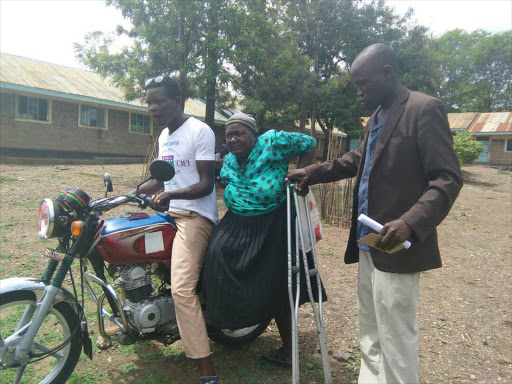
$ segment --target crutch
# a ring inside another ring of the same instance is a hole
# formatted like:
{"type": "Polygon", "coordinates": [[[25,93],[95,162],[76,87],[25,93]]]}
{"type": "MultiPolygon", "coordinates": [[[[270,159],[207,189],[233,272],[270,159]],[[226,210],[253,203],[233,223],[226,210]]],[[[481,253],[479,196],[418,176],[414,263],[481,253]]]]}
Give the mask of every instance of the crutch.
{"type": "Polygon", "coordinates": [[[323,301],[320,277],[316,260],[315,239],[310,215],[305,198],[299,195],[290,181],[286,180],[287,189],[288,241],[288,291],[292,316],[292,384],[299,384],[299,378],[298,324],[298,319],[300,291],[300,259],[299,254],[301,254],[305,272],[305,277],[309,299],[312,306],[316,322],[324,374],[324,382],[327,384],[332,384],[332,378],[328,354],[325,341],[325,335],[322,310],[322,301],[323,301]],[[294,203],[295,213],[295,256],[292,247],[292,198],[294,203]],[[318,309],[315,303],[312,291],[311,278],[316,280],[318,292],[318,309]],[[295,298],[293,294],[292,275],[296,275],[296,287],[295,298]],[[313,265],[310,269],[307,256],[310,247],[313,265]]]}

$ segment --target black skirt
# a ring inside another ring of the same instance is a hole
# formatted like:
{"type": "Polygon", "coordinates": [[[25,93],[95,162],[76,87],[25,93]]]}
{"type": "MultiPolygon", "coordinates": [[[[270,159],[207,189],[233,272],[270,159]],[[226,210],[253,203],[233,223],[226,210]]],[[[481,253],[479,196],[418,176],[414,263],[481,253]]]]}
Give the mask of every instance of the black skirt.
{"type": "MultiPolygon", "coordinates": [[[[287,233],[286,204],[282,204],[279,208],[266,214],[255,216],[241,216],[228,211],[215,229],[209,244],[203,269],[202,286],[206,301],[207,314],[206,319],[207,324],[216,327],[234,329],[250,326],[290,312],[287,275],[287,233]]],[[[302,272],[300,304],[309,301],[305,279],[302,272]]],[[[312,279],[313,296],[318,301],[318,292],[315,279],[312,279]]],[[[322,286],[324,301],[326,296],[322,286]]]]}

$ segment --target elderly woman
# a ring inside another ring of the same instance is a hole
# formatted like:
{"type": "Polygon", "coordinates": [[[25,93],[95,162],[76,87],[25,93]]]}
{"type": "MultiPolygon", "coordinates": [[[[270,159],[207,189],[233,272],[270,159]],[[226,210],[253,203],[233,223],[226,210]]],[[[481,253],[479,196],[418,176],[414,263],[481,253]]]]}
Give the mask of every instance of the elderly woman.
{"type": "Polygon", "coordinates": [[[207,323],[216,327],[234,329],[246,327],[275,318],[284,346],[272,351],[265,359],[277,364],[291,366],[291,317],[287,286],[287,243],[286,192],[285,180],[291,156],[299,155],[299,167],[312,162],[316,140],[304,134],[270,130],[259,136],[254,117],[240,112],[233,115],[226,124],[225,136],[227,146],[230,152],[225,158],[220,177],[226,185],[224,198],[228,211],[214,231],[208,247],[203,273],[203,290],[206,296],[207,312],[207,323]]]}

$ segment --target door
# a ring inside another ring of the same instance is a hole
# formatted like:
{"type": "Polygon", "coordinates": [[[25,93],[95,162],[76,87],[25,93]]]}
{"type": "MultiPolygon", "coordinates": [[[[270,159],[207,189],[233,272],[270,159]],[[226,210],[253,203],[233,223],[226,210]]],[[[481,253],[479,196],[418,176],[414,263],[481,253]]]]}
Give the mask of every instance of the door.
{"type": "Polygon", "coordinates": [[[476,160],[477,163],[488,163],[489,161],[489,138],[477,138],[477,141],[482,143],[484,147],[484,150],[476,160]]]}

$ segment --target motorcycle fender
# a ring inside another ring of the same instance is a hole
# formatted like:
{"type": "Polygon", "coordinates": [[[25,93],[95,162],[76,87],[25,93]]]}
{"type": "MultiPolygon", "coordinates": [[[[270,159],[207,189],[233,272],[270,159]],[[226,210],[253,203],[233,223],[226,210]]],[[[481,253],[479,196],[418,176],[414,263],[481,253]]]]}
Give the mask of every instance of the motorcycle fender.
{"type": "MultiPolygon", "coordinates": [[[[28,277],[14,277],[0,280],[0,294],[17,291],[32,291],[36,295],[36,299],[40,300],[43,295],[45,287],[45,284],[36,278],[28,277]]],[[[80,305],[72,294],[65,289],[61,287],[55,299],[56,302],[65,301],[71,304],[77,314],[80,313],[80,305]]]]}

